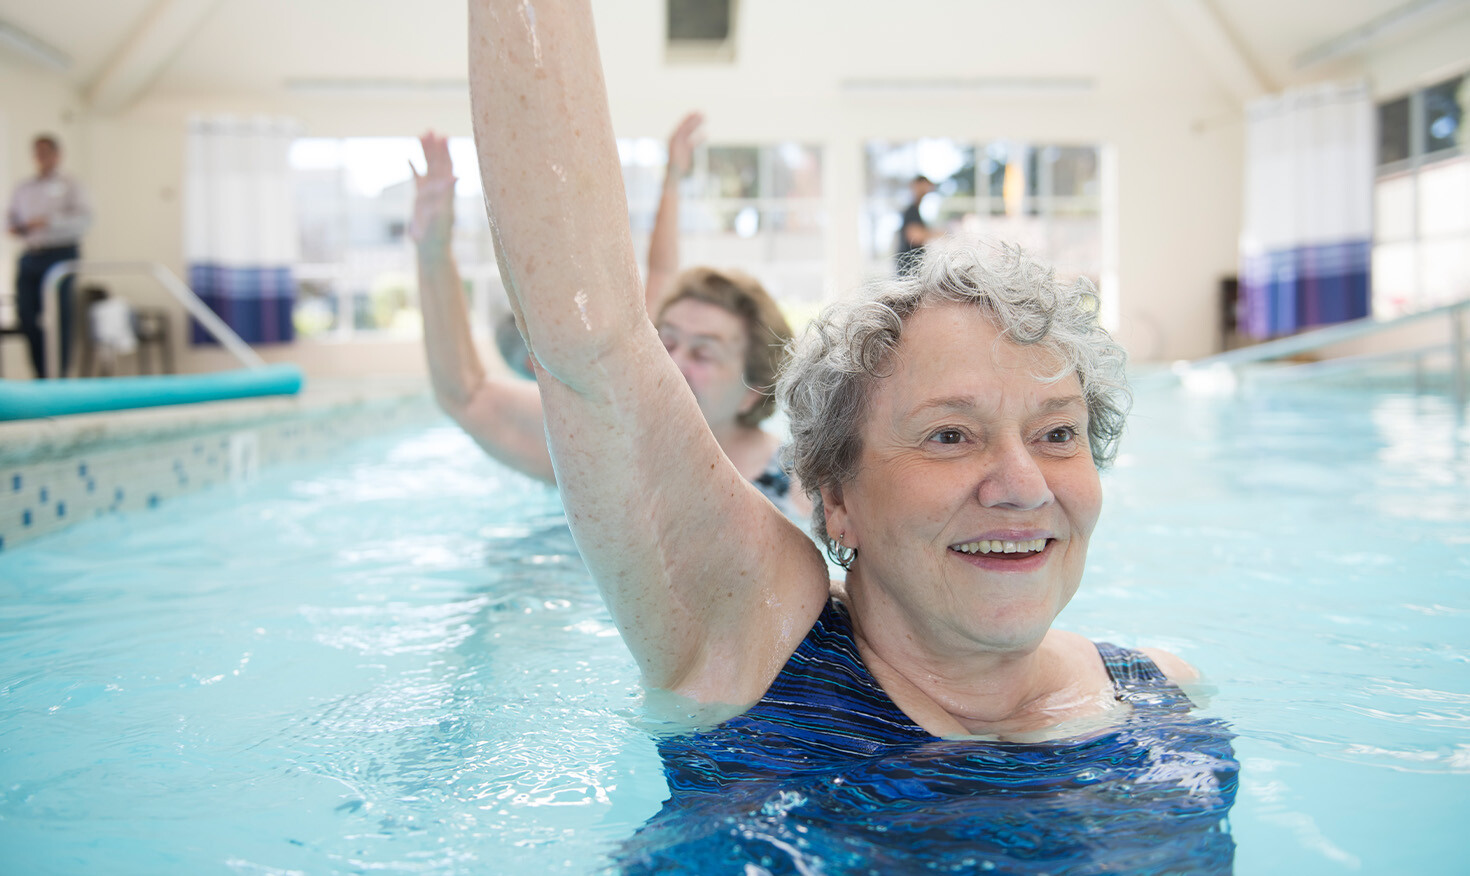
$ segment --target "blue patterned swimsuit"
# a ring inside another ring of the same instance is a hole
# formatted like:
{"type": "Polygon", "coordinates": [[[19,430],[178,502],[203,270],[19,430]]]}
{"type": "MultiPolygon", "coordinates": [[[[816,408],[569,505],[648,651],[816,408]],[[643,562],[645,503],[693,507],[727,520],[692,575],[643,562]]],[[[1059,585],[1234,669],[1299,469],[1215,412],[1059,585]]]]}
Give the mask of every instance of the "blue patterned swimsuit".
{"type": "Polygon", "coordinates": [[[900,711],[867,670],[858,652],[847,609],[831,600],[760,702],[738,716],[708,730],[667,737],[657,741],[671,795],[663,808],[615,854],[616,869],[630,873],[906,873],[1230,873],[1234,846],[1226,822],[1239,774],[1228,728],[1220,720],[1189,717],[1191,702],[1144,654],[1105,643],[1096,644],[1120,700],[1132,707],[1116,725],[1083,737],[1032,743],[936,738],[900,711]]]}

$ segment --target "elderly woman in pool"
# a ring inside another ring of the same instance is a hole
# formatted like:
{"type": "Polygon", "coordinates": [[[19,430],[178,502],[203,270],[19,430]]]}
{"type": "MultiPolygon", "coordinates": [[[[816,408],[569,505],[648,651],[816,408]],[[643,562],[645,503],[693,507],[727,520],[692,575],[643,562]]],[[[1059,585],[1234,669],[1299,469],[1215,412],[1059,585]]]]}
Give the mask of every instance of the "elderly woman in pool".
{"type": "MultiPolygon", "coordinates": [[[[710,429],[738,470],[784,513],[798,519],[810,514],[810,505],[779,465],[780,438],[760,425],[775,410],[775,378],[791,334],[786,318],[759,282],[744,274],[701,267],[678,272],[678,180],[689,170],[703,117],[691,112],[670,135],[668,168],[650,242],[644,302],[664,345],[696,397],[710,429]]],[[[425,174],[415,173],[416,193],[411,236],[415,243],[424,320],[424,340],[436,401],[489,455],[531,477],[553,483],[555,478],[546,443],[537,388],[498,359],[481,360],[469,332],[469,317],[452,248],[454,178],[447,139],[430,131],[420,138],[425,157],[425,174]]]]}
{"type": "MultiPolygon", "coordinates": [[[[757,493],[721,450],[644,312],[590,11],[585,1],[537,6],[534,17],[512,0],[471,0],[471,77],[473,116],[487,202],[513,307],[536,360],[550,449],[576,540],[647,683],[702,703],[778,710],[820,699],[835,713],[874,708],[932,736],[1027,737],[1116,707],[1114,678],[1094,643],[1050,625],[1076,591],[1101,501],[1098,467],[1110,458],[1126,405],[1122,352],[1096,324],[1093,302],[1083,289],[1057,285],[1043,268],[1011,251],[987,265],[973,249],[952,250],[928,262],[916,280],[889,283],[831,309],[809,329],[781,383],[792,425],[794,470],[815,502],[815,533],[849,568],[844,586],[833,585],[816,546],[757,493]],[[852,684],[805,683],[830,653],[832,632],[856,645],[852,684]]],[[[1152,662],[1173,678],[1189,678],[1193,670],[1166,652],[1152,651],[1152,662]]]]}

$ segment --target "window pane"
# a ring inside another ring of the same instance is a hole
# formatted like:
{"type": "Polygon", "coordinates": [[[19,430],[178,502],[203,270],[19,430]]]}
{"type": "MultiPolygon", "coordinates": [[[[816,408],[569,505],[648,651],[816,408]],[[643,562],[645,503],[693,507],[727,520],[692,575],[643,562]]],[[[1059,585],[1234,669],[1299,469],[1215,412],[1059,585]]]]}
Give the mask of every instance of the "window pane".
{"type": "Polygon", "coordinates": [[[822,172],[820,147],[794,143],[783,143],[772,148],[770,158],[773,171],[773,190],[769,195],[778,198],[811,198],[820,197],[822,190],[822,172]]]}
{"type": "Polygon", "coordinates": [[[870,198],[890,199],[896,201],[906,198],[909,183],[917,172],[914,143],[893,143],[886,141],[869,141],[866,146],[867,193],[870,198]]]}
{"type": "Polygon", "coordinates": [[[1382,104],[1378,108],[1379,145],[1378,150],[1378,165],[1389,164],[1410,158],[1410,97],[1405,97],[1397,100],[1382,104]]]}
{"type": "Polygon", "coordinates": [[[298,335],[305,338],[325,335],[337,329],[339,323],[338,300],[331,282],[319,279],[305,279],[297,276],[297,297],[292,316],[294,328],[298,335]]]}
{"type": "Polygon", "coordinates": [[[1419,230],[1421,235],[1427,237],[1450,234],[1470,234],[1470,158],[1421,169],[1419,176],[1419,230]]]}
{"type": "Polygon", "coordinates": [[[911,199],[910,184],[921,173],[935,183],[942,198],[953,196],[967,196],[974,192],[976,152],[973,146],[944,138],[931,138],[904,143],[893,143],[885,141],[869,141],[866,148],[868,161],[868,197],[886,199],[895,204],[907,205],[911,199]]]}
{"type": "Polygon", "coordinates": [[[1415,177],[1409,174],[1379,180],[1375,187],[1375,238],[1380,242],[1391,242],[1412,239],[1414,232],[1414,195],[1415,177]]]}
{"type": "Polygon", "coordinates": [[[725,146],[713,146],[708,149],[708,169],[711,187],[710,194],[716,198],[735,199],[746,199],[759,197],[759,149],[755,147],[725,146]]]}
{"type": "Polygon", "coordinates": [[[1052,164],[1052,195],[1060,197],[1095,197],[1098,193],[1098,168],[1097,149],[1090,147],[1051,147],[1046,153],[1052,164]]]}
{"type": "Polygon", "coordinates": [[[660,141],[650,138],[630,138],[617,140],[629,210],[630,226],[635,233],[646,233],[651,230],[657,206],[661,195],[666,166],[666,148],[660,141]]]}
{"type": "Polygon", "coordinates": [[[1420,245],[1420,268],[1424,292],[1420,305],[1423,309],[1466,298],[1466,290],[1470,288],[1470,237],[1449,240],[1423,241],[1420,245]]]}
{"type": "Polygon", "coordinates": [[[974,144],[936,138],[902,143],[871,141],[867,144],[869,188],[862,215],[861,242],[872,273],[892,271],[901,211],[909,203],[908,182],[915,173],[948,161],[925,174],[940,183],[939,196],[932,205],[927,198],[922,212],[931,227],[962,235],[1014,243],[1055,264],[1060,276],[1086,276],[1097,283],[1102,267],[1101,184],[1099,150],[1092,146],[1041,146],[1005,140],[974,144]]]}
{"type": "Polygon", "coordinates": [[[1004,181],[1009,158],[1009,149],[1008,144],[997,142],[984,145],[976,171],[977,195],[984,199],[980,205],[980,211],[994,215],[1003,215],[1005,211],[1004,206],[1004,181]]]}
{"type": "Polygon", "coordinates": [[[1460,146],[1466,141],[1462,124],[1462,111],[1464,104],[1466,77],[1457,78],[1426,88],[1423,92],[1425,129],[1424,133],[1425,151],[1431,153],[1460,146]]]}
{"type": "Polygon", "coordinates": [[[1372,291],[1374,316],[1388,318],[1405,314],[1416,308],[1415,293],[1416,280],[1415,261],[1415,245],[1411,242],[1375,246],[1372,258],[1372,291]]]}

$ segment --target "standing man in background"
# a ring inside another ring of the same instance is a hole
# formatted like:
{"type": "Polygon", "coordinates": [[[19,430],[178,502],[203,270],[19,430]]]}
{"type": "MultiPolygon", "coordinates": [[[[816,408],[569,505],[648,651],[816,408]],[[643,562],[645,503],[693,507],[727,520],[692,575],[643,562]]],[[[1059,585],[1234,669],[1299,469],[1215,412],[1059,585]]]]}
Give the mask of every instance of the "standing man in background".
{"type": "Polygon", "coordinates": [[[92,222],[91,209],[84,191],[76,181],[58,171],[61,149],[55,136],[43,134],[33,140],[33,152],[38,170],[37,176],[20,184],[13,194],[7,216],[9,232],[22,240],[23,250],[16,273],[17,306],[20,326],[27,340],[33,369],[37,377],[53,377],[65,375],[69,364],[74,304],[72,297],[73,277],[69,277],[61,284],[59,300],[60,375],[46,375],[44,340],[40,325],[43,280],[48,270],[57,263],[78,258],[81,237],[92,222]]]}
{"type": "Polygon", "coordinates": [[[897,244],[896,261],[897,274],[901,277],[913,276],[922,260],[924,245],[941,235],[929,228],[920,213],[920,205],[924,197],[935,190],[935,184],[924,175],[916,175],[910,184],[913,200],[909,207],[903,212],[897,244]]]}

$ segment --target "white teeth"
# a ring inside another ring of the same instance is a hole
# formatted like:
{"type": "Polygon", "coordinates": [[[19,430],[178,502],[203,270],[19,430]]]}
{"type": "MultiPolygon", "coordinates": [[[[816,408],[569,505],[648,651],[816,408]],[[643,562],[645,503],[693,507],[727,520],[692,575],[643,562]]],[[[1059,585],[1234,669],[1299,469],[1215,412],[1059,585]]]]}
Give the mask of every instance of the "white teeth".
{"type": "Polygon", "coordinates": [[[1009,553],[1027,553],[1041,551],[1046,547],[1047,538],[1017,541],[995,540],[983,540],[957,545],[954,549],[968,554],[1009,553]]]}

